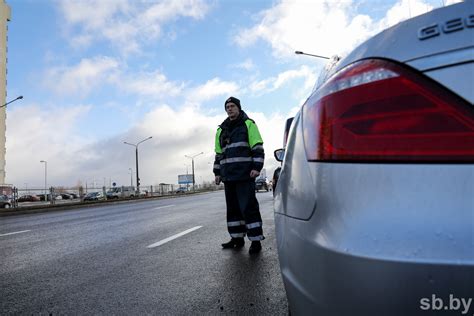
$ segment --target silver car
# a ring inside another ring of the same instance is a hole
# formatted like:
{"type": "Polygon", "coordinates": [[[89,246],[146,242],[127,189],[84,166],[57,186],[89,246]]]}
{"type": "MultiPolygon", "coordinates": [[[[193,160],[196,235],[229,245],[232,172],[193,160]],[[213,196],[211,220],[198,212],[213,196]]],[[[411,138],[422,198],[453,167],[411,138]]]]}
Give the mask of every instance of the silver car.
{"type": "Polygon", "coordinates": [[[442,8],[403,22],[380,33],[364,43],[322,75],[322,79],[295,117],[290,130],[281,172],[275,194],[275,219],[277,243],[282,275],[292,315],[430,315],[437,312],[458,315],[474,315],[474,0],[462,3],[442,8]]]}

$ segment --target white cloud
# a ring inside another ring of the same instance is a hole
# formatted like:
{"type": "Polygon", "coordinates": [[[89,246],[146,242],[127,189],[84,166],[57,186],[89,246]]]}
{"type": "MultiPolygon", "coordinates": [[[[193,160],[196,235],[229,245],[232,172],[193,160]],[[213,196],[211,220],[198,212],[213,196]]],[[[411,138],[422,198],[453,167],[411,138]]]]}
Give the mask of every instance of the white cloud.
{"type": "Polygon", "coordinates": [[[422,0],[402,0],[394,4],[385,17],[378,21],[374,21],[370,16],[356,13],[356,3],[351,0],[334,1],[330,0],[314,1],[310,2],[306,1],[282,0],[271,8],[258,13],[258,23],[251,27],[243,29],[234,37],[234,41],[242,47],[246,47],[261,39],[271,45],[275,56],[281,58],[287,58],[293,55],[295,50],[299,50],[324,56],[345,55],[370,36],[405,19],[430,11],[433,7],[422,0]]]}
{"type": "Polygon", "coordinates": [[[296,79],[304,78],[304,84],[300,89],[308,93],[310,90],[316,79],[315,70],[310,68],[306,66],[302,66],[298,69],[290,70],[283,72],[279,74],[275,77],[268,78],[263,80],[252,82],[249,87],[251,92],[257,95],[262,95],[276,90],[296,79]]]}
{"type": "Polygon", "coordinates": [[[404,20],[423,14],[432,10],[434,7],[422,1],[418,0],[401,0],[393,6],[387,12],[385,16],[378,24],[378,29],[382,30],[389,27],[394,25],[404,20]]]}
{"type": "Polygon", "coordinates": [[[143,72],[136,74],[126,74],[124,73],[117,77],[116,84],[125,91],[141,96],[151,96],[157,98],[162,98],[176,96],[180,94],[184,87],[184,83],[180,83],[169,81],[165,75],[158,71],[156,71],[147,73],[143,72]]]}
{"type": "MultiPolygon", "coordinates": [[[[214,139],[217,126],[226,118],[225,114],[213,115],[205,115],[195,108],[187,107],[177,110],[167,106],[160,106],[148,114],[144,120],[131,132],[138,135],[135,139],[141,139],[153,134],[153,139],[147,144],[143,146],[143,150],[148,147],[142,156],[141,163],[143,170],[147,170],[143,183],[177,183],[177,174],[184,174],[188,164],[190,169],[191,161],[184,155],[193,155],[203,151],[205,153],[195,159],[196,181],[205,180],[209,181],[213,180],[212,167],[214,159],[214,139]]],[[[281,146],[283,135],[283,128],[286,116],[275,114],[268,117],[261,113],[248,112],[249,116],[256,121],[263,138],[266,152],[266,162],[267,174],[272,173],[277,163],[273,156],[273,151],[281,146]],[[281,127],[281,132],[277,129],[281,127]]],[[[133,163],[133,154],[128,161],[133,163]]]]}
{"type": "Polygon", "coordinates": [[[99,28],[112,21],[114,16],[120,13],[125,14],[130,12],[131,8],[126,0],[102,1],[92,0],[84,0],[80,1],[59,1],[57,2],[63,14],[66,21],[72,24],[82,23],[89,29],[94,29],[99,28]]]}
{"type": "Polygon", "coordinates": [[[168,80],[166,76],[159,71],[141,72],[128,72],[126,65],[113,58],[102,56],[89,59],[82,59],[78,64],[70,66],[61,66],[51,67],[45,74],[43,84],[54,92],[59,95],[79,96],[82,98],[86,97],[95,90],[102,89],[105,84],[111,85],[123,92],[143,97],[152,97],[155,99],[162,99],[179,95],[183,91],[185,84],[168,80]]]}
{"type": "Polygon", "coordinates": [[[444,3],[445,5],[449,5],[462,2],[466,0],[445,0],[444,3]]]}
{"type": "Polygon", "coordinates": [[[249,71],[254,69],[255,67],[255,65],[251,58],[249,58],[244,61],[240,63],[233,65],[231,65],[232,68],[243,69],[249,71]]]}
{"type": "Polygon", "coordinates": [[[228,81],[223,81],[219,78],[214,78],[209,80],[204,84],[192,89],[187,92],[187,104],[198,105],[204,102],[212,99],[216,97],[222,96],[226,97],[229,95],[235,94],[239,89],[238,84],[228,81]]]}
{"type": "MultiPolygon", "coordinates": [[[[160,106],[148,114],[144,120],[127,134],[134,134],[137,141],[153,134],[152,139],[140,149],[141,155],[140,170],[147,170],[142,178],[144,183],[176,183],[178,174],[184,174],[188,164],[190,169],[191,161],[184,155],[193,155],[203,151],[205,153],[195,159],[196,181],[206,180],[210,182],[213,178],[212,167],[214,159],[214,138],[218,125],[226,118],[225,114],[213,115],[205,115],[195,108],[187,107],[177,110],[167,106],[160,106]]],[[[263,138],[266,152],[266,161],[267,175],[272,173],[277,164],[273,156],[273,151],[282,145],[284,123],[287,117],[280,114],[275,114],[268,117],[261,113],[248,112],[249,116],[256,121],[263,138]]],[[[133,156],[129,149],[125,148],[128,152],[128,163],[134,163],[133,156]]]]}
{"type": "Polygon", "coordinates": [[[99,0],[84,0],[82,1],[58,1],[59,8],[68,27],[67,37],[71,39],[71,44],[76,47],[80,44],[84,45],[92,43],[92,38],[96,41],[107,40],[124,53],[130,53],[139,52],[142,44],[161,38],[163,27],[180,18],[202,19],[210,9],[209,5],[203,0],[188,0],[176,1],[168,0],[141,2],[126,0],[103,1],[99,0]]]}
{"type": "Polygon", "coordinates": [[[118,70],[119,63],[115,59],[101,56],[91,59],[82,59],[77,65],[68,67],[68,66],[51,67],[45,74],[44,84],[53,91],[54,91],[58,94],[65,95],[71,94],[85,96],[90,93],[93,89],[101,84],[105,81],[110,81],[118,70]]]}
{"type": "Polygon", "coordinates": [[[152,24],[156,22],[166,22],[170,20],[173,20],[180,16],[189,17],[196,19],[202,19],[205,15],[208,9],[208,5],[204,1],[196,0],[190,0],[174,1],[171,0],[167,1],[159,1],[148,8],[143,12],[142,17],[145,20],[144,23],[146,25],[152,24]]]}
{"type": "Polygon", "coordinates": [[[356,25],[352,25],[348,19],[348,13],[352,5],[352,1],[342,1],[335,3],[331,1],[297,2],[299,1],[283,0],[271,8],[260,13],[260,23],[250,28],[242,30],[233,40],[241,46],[248,46],[261,39],[271,44],[275,55],[279,57],[287,57],[294,54],[294,50],[302,50],[321,55],[332,55],[353,46],[357,39],[352,36],[356,33],[350,28],[357,27],[357,31],[361,31],[359,25],[367,23],[369,19],[362,16],[358,18],[356,25]]]}
{"type": "MultiPolygon", "coordinates": [[[[214,158],[214,138],[217,127],[225,118],[225,114],[207,115],[192,107],[184,107],[178,110],[163,104],[150,112],[142,120],[123,134],[104,140],[83,139],[74,136],[79,123],[79,119],[89,111],[90,106],[79,106],[71,108],[66,111],[57,107],[43,108],[36,106],[29,106],[13,109],[9,115],[7,130],[7,181],[22,188],[26,182],[29,188],[43,189],[44,169],[39,160],[48,160],[48,185],[73,186],[80,180],[84,185],[87,181],[90,187],[93,180],[101,186],[105,182],[108,186],[109,180],[126,186],[130,180],[129,168],[135,169],[135,150],[130,146],[124,145],[123,141],[135,143],[149,136],[154,137],[139,146],[140,176],[142,185],[155,185],[159,183],[177,183],[177,175],[185,173],[186,165],[190,168],[191,162],[185,155],[193,155],[201,152],[205,153],[195,159],[196,181],[213,181],[212,166],[214,158]]],[[[265,142],[267,175],[271,175],[277,164],[273,157],[273,151],[281,146],[284,122],[287,116],[276,114],[268,117],[261,113],[249,112],[249,116],[256,121],[265,142]]]]}
{"type": "Polygon", "coordinates": [[[286,119],[293,115],[288,114],[276,113],[268,116],[262,113],[252,112],[247,112],[248,116],[256,122],[264,142],[265,160],[264,168],[266,169],[266,174],[269,179],[271,179],[273,172],[280,164],[280,163],[276,161],[273,154],[275,150],[281,148],[283,144],[283,136],[286,119]]]}
{"type": "Polygon", "coordinates": [[[15,107],[8,113],[6,145],[7,150],[6,159],[6,181],[19,186],[28,183],[33,186],[42,184],[44,173],[40,160],[47,160],[49,172],[53,175],[53,179],[71,179],[70,171],[76,159],[75,155],[88,141],[76,135],[75,127],[80,118],[86,115],[90,111],[90,106],[83,105],[65,109],[57,106],[43,106],[31,105],[22,107],[15,107]]]}

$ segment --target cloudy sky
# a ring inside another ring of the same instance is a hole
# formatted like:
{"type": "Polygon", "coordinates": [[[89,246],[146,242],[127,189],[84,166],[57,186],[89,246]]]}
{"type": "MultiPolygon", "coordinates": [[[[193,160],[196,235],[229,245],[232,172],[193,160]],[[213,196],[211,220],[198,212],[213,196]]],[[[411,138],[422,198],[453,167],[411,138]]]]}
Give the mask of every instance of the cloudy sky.
{"type": "Polygon", "coordinates": [[[205,153],[195,158],[196,182],[213,181],[212,171],[214,135],[218,125],[225,119],[224,100],[231,95],[240,98],[244,110],[256,121],[265,142],[267,175],[271,175],[277,165],[272,152],[281,146],[284,121],[295,113],[311,91],[325,60],[293,54],[295,50],[326,56],[345,55],[370,36],[405,19],[457,1],[453,0],[335,0],[268,1],[260,0],[86,0],[70,1],[6,0],[12,11],[8,34],[8,70],[7,101],[21,94],[25,98],[7,107],[6,182],[21,188],[44,187],[44,166],[39,160],[48,161],[48,185],[72,186],[78,183],[102,185],[114,182],[121,186],[130,183],[130,167],[135,174],[135,148],[122,142],[136,143],[148,137],[153,137],[139,146],[141,186],[162,183],[177,183],[177,176],[191,170],[191,160],[184,156],[205,153]]]}

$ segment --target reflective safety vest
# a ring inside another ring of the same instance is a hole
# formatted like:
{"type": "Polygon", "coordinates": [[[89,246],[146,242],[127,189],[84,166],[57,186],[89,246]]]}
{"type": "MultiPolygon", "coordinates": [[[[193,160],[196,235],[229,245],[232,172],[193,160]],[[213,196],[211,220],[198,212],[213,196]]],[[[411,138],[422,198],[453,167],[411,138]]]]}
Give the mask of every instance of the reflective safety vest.
{"type": "Polygon", "coordinates": [[[253,120],[249,119],[245,112],[241,111],[240,117],[233,121],[228,118],[220,125],[216,133],[215,142],[215,153],[216,153],[213,171],[216,176],[219,175],[223,181],[240,181],[251,180],[250,173],[251,170],[256,170],[260,172],[263,167],[264,161],[264,154],[263,141],[257,126],[253,120]]]}

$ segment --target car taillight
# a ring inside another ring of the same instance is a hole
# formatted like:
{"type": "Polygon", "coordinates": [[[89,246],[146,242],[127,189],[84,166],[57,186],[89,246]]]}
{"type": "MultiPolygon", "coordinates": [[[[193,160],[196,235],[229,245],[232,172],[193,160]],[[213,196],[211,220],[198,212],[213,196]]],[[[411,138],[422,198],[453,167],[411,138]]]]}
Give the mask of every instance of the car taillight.
{"type": "MultiPolygon", "coordinates": [[[[374,59],[357,62],[341,70],[308,99],[304,106],[302,115],[305,147],[307,159],[311,161],[410,162],[474,162],[474,110],[472,106],[443,87],[409,69],[404,68],[392,62],[374,59]]],[[[465,80],[472,80],[467,74],[465,80]]]]}

